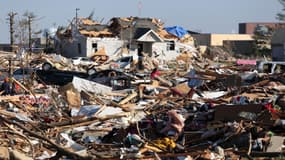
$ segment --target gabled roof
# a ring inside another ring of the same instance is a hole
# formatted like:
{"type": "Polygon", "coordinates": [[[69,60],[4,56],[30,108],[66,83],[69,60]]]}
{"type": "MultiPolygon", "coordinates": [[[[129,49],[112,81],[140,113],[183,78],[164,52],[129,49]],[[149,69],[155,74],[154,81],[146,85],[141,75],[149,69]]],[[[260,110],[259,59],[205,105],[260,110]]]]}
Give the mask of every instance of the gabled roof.
{"type": "Polygon", "coordinates": [[[279,44],[283,45],[285,42],[285,29],[284,28],[282,29],[277,29],[274,33],[272,37],[271,45],[272,44],[279,44]]]}
{"type": "Polygon", "coordinates": [[[152,29],[148,28],[137,28],[135,31],[133,39],[138,39],[152,29]]]}
{"type": "Polygon", "coordinates": [[[152,30],[148,28],[138,28],[135,33],[134,38],[135,39],[138,41],[145,42],[163,42],[163,39],[160,37],[159,36],[157,33],[152,30]]]}

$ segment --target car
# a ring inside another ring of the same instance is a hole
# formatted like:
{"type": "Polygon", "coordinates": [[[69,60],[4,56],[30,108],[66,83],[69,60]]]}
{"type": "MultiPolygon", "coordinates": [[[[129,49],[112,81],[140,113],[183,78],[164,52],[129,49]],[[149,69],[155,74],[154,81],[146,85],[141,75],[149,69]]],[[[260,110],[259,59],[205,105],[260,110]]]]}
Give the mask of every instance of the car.
{"type": "Polygon", "coordinates": [[[31,76],[31,75],[34,71],[34,69],[30,68],[18,68],[20,69],[16,69],[13,73],[14,80],[15,78],[17,81],[21,81],[25,79],[29,79],[31,76]]]}
{"type": "Polygon", "coordinates": [[[113,90],[129,89],[131,86],[131,82],[134,78],[133,76],[117,70],[107,69],[109,70],[104,70],[96,72],[90,75],[84,72],[67,71],[57,70],[36,70],[35,72],[38,78],[38,81],[44,83],[48,85],[56,85],[63,86],[71,82],[72,82],[74,76],[82,78],[91,81],[105,85],[113,88],[113,90]]]}
{"type": "Polygon", "coordinates": [[[75,65],[84,65],[82,66],[96,65],[96,62],[92,61],[90,58],[86,57],[73,57],[72,59],[71,57],[71,62],[75,65]]]}
{"type": "Polygon", "coordinates": [[[76,76],[82,78],[87,79],[89,75],[87,73],[81,72],[70,71],[56,70],[36,70],[35,72],[37,76],[39,82],[42,82],[48,85],[56,85],[63,86],[71,82],[72,82],[74,76],[76,76]]]}
{"type": "Polygon", "coordinates": [[[258,61],[257,64],[257,71],[260,73],[266,73],[271,74],[280,73],[284,73],[285,71],[285,62],[279,61],[258,61]]]}
{"type": "Polygon", "coordinates": [[[128,56],[124,57],[117,59],[114,63],[118,65],[119,68],[130,68],[130,66],[133,61],[133,56],[128,56]]]}

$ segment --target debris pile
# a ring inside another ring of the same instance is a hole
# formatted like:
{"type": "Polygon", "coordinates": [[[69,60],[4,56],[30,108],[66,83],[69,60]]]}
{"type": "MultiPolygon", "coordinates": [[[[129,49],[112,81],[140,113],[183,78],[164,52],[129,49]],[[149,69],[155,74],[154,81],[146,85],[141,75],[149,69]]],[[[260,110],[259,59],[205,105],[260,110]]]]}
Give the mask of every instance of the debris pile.
{"type": "MultiPolygon", "coordinates": [[[[171,54],[160,54],[140,52],[140,56],[131,54],[131,47],[121,47],[111,57],[107,52],[107,48],[99,48],[83,63],[79,57],[70,59],[54,54],[50,55],[42,54],[26,54],[22,51],[18,56],[11,55],[1,57],[1,76],[3,80],[1,87],[0,106],[0,138],[0,155],[1,159],[123,159],[235,159],[263,157],[270,158],[284,158],[285,100],[284,96],[285,84],[282,63],[269,62],[257,64],[256,61],[238,60],[227,52],[218,48],[210,48],[207,53],[202,54],[192,47],[193,38],[179,27],[164,28],[162,23],[156,19],[151,19],[150,29],[138,38],[154,37],[160,42],[158,34],[164,38],[173,38],[173,42],[164,45],[165,48],[175,43],[181,50],[172,49],[171,54]],[[174,53],[178,53],[176,57],[170,58],[174,53]]],[[[113,18],[110,26],[102,29],[93,29],[102,27],[96,22],[81,18],[79,23],[84,24],[85,28],[79,27],[80,34],[91,37],[109,36],[114,35],[118,36],[123,29],[132,30],[130,26],[135,18],[113,18]]],[[[70,34],[68,29],[60,35],[70,34]]]]}

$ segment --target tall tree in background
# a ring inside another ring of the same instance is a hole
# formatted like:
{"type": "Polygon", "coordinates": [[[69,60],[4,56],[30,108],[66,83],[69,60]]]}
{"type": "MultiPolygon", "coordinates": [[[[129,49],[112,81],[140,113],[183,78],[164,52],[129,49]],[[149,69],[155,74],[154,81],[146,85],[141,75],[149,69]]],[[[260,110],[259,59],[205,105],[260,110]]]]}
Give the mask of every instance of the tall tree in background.
{"type": "Polygon", "coordinates": [[[33,24],[36,19],[37,16],[32,12],[26,11],[23,15],[16,23],[16,31],[15,38],[19,39],[18,40],[18,43],[22,46],[28,44],[29,49],[33,48],[32,47],[32,38],[40,34],[41,32],[41,30],[37,31],[36,30],[33,24]]]}
{"type": "Polygon", "coordinates": [[[266,56],[270,56],[271,50],[271,40],[274,30],[271,28],[267,26],[263,25],[257,25],[254,31],[254,35],[252,36],[255,41],[254,46],[255,57],[256,56],[261,57],[266,56]]]}
{"type": "MultiPolygon", "coordinates": [[[[255,52],[255,55],[260,56],[268,56],[269,53],[271,53],[271,42],[272,36],[276,29],[285,27],[285,25],[281,23],[279,23],[277,27],[278,28],[271,28],[267,26],[260,25],[255,28],[255,33],[254,31],[253,39],[255,40],[255,44],[254,48],[255,52]]],[[[282,11],[276,14],[276,19],[281,22],[285,22],[285,0],[278,0],[279,2],[282,6],[282,11]]]]}
{"type": "Polygon", "coordinates": [[[283,8],[282,7],[282,12],[277,13],[276,18],[277,20],[282,21],[284,22],[285,20],[285,0],[278,0],[280,4],[281,4],[283,8]]]}

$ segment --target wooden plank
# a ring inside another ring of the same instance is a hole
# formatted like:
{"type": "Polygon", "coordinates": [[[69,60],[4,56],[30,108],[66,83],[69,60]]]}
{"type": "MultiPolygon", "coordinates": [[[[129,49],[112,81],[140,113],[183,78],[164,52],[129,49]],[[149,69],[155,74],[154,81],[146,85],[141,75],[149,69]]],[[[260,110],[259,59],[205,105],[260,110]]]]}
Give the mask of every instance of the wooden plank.
{"type": "Polygon", "coordinates": [[[137,92],[133,92],[133,93],[129,95],[125,98],[119,102],[119,105],[122,105],[127,103],[138,95],[138,93],[137,92]]]}

